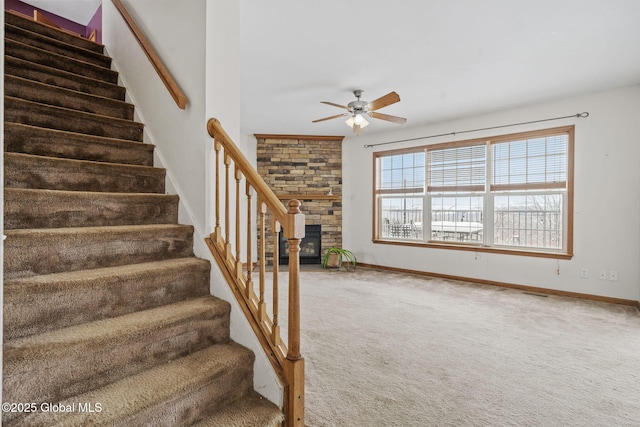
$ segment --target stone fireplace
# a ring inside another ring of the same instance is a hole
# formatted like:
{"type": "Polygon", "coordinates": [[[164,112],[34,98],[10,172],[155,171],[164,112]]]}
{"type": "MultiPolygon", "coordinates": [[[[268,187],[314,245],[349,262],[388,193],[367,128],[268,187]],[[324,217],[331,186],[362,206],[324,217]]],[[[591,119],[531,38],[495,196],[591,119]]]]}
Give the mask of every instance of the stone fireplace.
{"type": "MultiPolygon", "coordinates": [[[[284,203],[291,199],[299,199],[302,205],[300,210],[305,214],[306,226],[316,225],[321,227],[311,227],[314,231],[307,227],[306,232],[319,233],[319,257],[301,251],[301,263],[321,263],[325,249],[342,245],[342,136],[263,135],[256,135],[257,141],[257,170],[268,185],[284,203]]],[[[273,245],[266,241],[267,262],[271,263],[273,256],[273,245]]],[[[276,255],[280,261],[284,261],[282,255],[285,245],[280,243],[281,253],[276,255]]],[[[312,239],[304,239],[301,245],[310,244],[312,239]]]]}

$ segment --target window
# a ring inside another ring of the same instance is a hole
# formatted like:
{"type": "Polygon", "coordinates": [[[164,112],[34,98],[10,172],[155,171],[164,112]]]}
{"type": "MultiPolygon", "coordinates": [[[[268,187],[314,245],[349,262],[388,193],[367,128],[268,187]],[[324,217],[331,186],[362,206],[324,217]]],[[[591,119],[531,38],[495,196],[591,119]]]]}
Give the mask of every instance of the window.
{"type": "Polygon", "coordinates": [[[571,256],[572,248],[571,230],[572,192],[573,126],[467,141],[433,145],[374,154],[375,168],[375,204],[374,241],[492,251],[563,257],[571,256]]]}
{"type": "Polygon", "coordinates": [[[383,221],[381,225],[380,234],[382,238],[417,240],[423,240],[422,230],[425,177],[425,151],[420,151],[387,156],[380,159],[380,175],[377,186],[378,192],[382,195],[379,207],[383,221]]]}

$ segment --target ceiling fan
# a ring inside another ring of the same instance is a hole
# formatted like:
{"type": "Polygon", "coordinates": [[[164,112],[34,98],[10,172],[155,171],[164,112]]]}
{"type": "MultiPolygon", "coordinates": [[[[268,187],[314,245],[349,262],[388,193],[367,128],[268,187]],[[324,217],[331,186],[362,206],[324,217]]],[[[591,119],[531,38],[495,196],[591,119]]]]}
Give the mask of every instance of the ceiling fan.
{"type": "Polygon", "coordinates": [[[349,116],[345,123],[352,128],[357,135],[360,131],[370,123],[364,118],[367,116],[399,124],[405,124],[407,119],[395,116],[379,113],[375,110],[391,105],[400,101],[399,95],[395,92],[391,92],[373,101],[369,102],[360,100],[363,90],[354,90],[353,93],[356,97],[356,101],[349,102],[346,106],[330,102],[322,101],[321,103],[345,109],[349,112],[344,113],[319,119],[312,121],[315,123],[342,117],[349,116]]]}

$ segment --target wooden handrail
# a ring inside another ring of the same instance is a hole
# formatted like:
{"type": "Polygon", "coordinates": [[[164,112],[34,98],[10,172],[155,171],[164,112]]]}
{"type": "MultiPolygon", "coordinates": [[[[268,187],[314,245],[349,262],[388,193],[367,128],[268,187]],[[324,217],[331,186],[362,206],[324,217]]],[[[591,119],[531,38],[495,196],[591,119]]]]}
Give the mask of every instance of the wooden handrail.
{"type": "Polygon", "coordinates": [[[125,7],[121,0],[111,0],[116,8],[122,16],[131,31],[167,89],[180,109],[185,109],[188,101],[185,95],[181,89],[140,29],[125,7]]]}
{"type": "Polygon", "coordinates": [[[214,138],[215,160],[215,224],[213,233],[205,240],[279,378],[284,386],[284,402],[285,426],[304,427],[304,361],[300,352],[300,329],[299,264],[300,242],[304,236],[305,218],[300,209],[300,202],[294,199],[289,201],[286,208],[268,186],[224,130],[218,120],[210,119],[207,124],[209,135],[214,138]],[[280,228],[289,245],[287,328],[287,345],[280,337],[280,303],[278,293],[278,243],[280,228]],[[273,239],[271,296],[272,300],[272,314],[268,314],[266,272],[267,260],[266,239],[273,239]],[[253,227],[257,227],[259,272],[257,293],[252,272],[254,263],[252,257],[253,227]],[[257,225],[252,223],[253,195],[254,190],[257,196],[257,225]],[[241,228],[245,223],[246,244],[245,255],[241,250],[241,228]],[[246,221],[241,216],[241,197],[246,197],[246,221]],[[235,217],[231,216],[231,207],[235,200],[235,217]],[[245,181],[245,192],[241,191],[241,180],[245,181]],[[224,205],[224,214],[220,213],[220,205],[224,205]]]}

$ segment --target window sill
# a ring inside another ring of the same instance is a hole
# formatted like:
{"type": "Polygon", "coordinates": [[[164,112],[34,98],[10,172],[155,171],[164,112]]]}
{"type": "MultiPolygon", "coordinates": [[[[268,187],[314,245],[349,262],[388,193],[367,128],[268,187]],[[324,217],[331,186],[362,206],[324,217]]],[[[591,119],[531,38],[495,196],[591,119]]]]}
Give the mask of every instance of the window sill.
{"type": "Polygon", "coordinates": [[[571,260],[573,256],[572,253],[527,250],[519,249],[499,248],[468,244],[456,244],[429,242],[429,243],[413,241],[390,240],[374,239],[371,241],[375,244],[384,244],[402,246],[409,246],[425,248],[469,251],[478,252],[499,254],[534,257],[571,260]]]}

